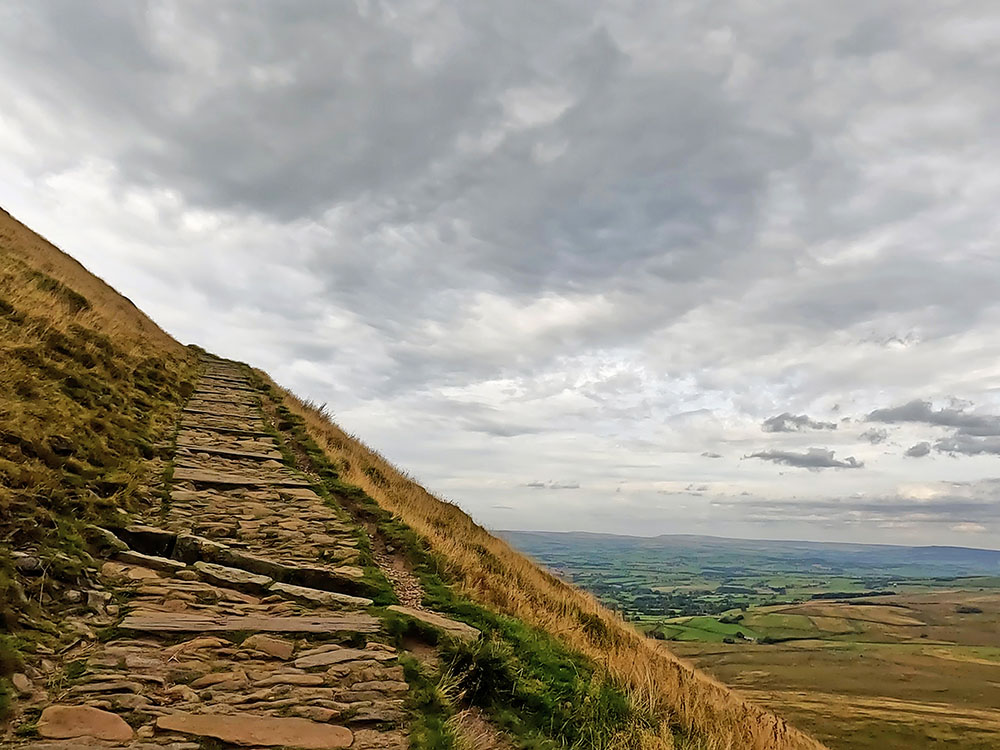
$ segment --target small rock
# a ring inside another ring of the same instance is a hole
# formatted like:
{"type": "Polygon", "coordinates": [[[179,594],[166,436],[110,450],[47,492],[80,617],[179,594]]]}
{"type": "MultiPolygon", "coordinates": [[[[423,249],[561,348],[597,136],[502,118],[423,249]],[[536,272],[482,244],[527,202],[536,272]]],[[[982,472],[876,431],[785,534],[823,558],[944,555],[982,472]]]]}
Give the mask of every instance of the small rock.
{"type": "Polygon", "coordinates": [[[201,699],[198,693],[193,689],[186,685],[181,684],[170,687],[166,691],[167,694],[174,696],[185,702],[200,702],[201,699]]]}
{"type": "Polygon", "coordinates": [[[78,604],[84,601],[84,595],[80,590],[70,589],[64,593],[63,597],[66,602],[72,604],[78,604]]]}
{"type": "Polygon", "coordinates": [[[37,726],[40,737],[51,739],[67,739],[87,737],[118,742],[132,740],[133,730],[123,719],[115,714],[96,708],[85,706],[51,705],[43,710],[37,726]]]}
{"type": "Polygon", "coordinates": [[[87,603],[87,607],[99,614],[106,614],[106,604],[111,600],[111,596],[108,592],[93,590],[86,591],[87,603]]]}
{"type": "Polygon", "coordinates": [[[16,570],[23,575],[30,576],[42,575],[43,571],[42,561],[37,557],[18,552],[14,552],[12,555],[14,559],[14,565],[16,570]]]}
{"type": "Polygon", "coordinates": [[[188,569],[184,569],[179,571],[174,574],[177,579],[185,581],[193,581],[198,579],[199,577],[196,571],[188,569]]]}
{"type": "Polygon", "coordinates": [[[136,737],[144,739],[153,738],[155,731],[155,725],[151,724],[140,727],[136,732],[136,737]]]}
{"type": "Polygon", "coordinates": [[[88,542],[89,542],[102,551],[109,551],[115,553],[122,552],[128,549],[128,545],[109,530],[103,528],[95,525],[87,525],[84,529],[84,535],[88,542]]]}
{"type": "Polygon", "coordinates": [[[24,696],[30,695],[33,691],[33,685],[30,679],[23,673],[16,673],[11,676],[11,681],[15,689],[19,695],[24,696]]]}

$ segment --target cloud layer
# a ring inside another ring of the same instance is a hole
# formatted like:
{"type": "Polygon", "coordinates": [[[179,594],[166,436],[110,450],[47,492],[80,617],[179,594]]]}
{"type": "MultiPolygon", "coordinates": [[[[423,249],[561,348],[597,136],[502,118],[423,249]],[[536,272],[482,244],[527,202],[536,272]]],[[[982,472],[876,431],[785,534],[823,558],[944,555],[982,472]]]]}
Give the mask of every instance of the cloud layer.
{"type": "Polygon", "coordinates": [[[457,2],[339,3],[299,0],[281,4],[13,1],[0,8],[0,204],[96,270],[181,338],[263,366],[303,395],[328,404],[344,425],[491,526],[907,541],[1000,544],[1000,527],[988,501],[954,503],[949,514],[923,515],[906,503],[884,517],[844,501],[992,479],[1000,446],[999,298],[1000,98],[995,96],[1000,6],[975,0],[941,6],[895,0],[814,5],[535,0],[480,6],[457,2]],[[920,462],[904,454],[929,443],[920,462]]]}

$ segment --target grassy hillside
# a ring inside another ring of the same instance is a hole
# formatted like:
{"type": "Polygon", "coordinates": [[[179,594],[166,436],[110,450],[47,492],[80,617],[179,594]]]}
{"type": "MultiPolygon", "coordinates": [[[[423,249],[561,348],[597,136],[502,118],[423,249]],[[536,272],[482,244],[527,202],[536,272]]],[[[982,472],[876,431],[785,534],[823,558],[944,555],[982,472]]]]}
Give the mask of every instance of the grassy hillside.
{"type": "Polygon", "coordinates": [[[303,420],[309,435],[333,461],[346,480],[359,487],[383,509],[417,533],[447,579],[454,582],[461,593],[476,602],[552,634],[570,648],[588,657],[627,692],[630,703],[651,719],[648,724],[628,736],[626,746],[648,748],[698,747],[708,750],[822,748],[820,744],[691,667],[651,639],[644,637],[589,595],[560,581],[490,534],[456,506],[436,498],[355,437],[344,433],[323,410],[284,390],[284,406],[303,420]]]}
{"type": "MultiPolygon", "coordinates": [[[[748,703],[642,636],[587,595],[557,580],[483,530],[458,508],[434,497],[353,437],[346,435],[320,410],[271,384],[264,372],[257,377],[281,401],[272,416],[303,466],[362,523],[376,542],[419,580],[426,604],[479,627],[486,634],[478,644],[445,646],[447,673],[438,684],[429,686],[425,705],[429,716],[454,703],[474,708],[507,731],[523,747],[744,749],[773,750],[822,747],[774,716],[748,703]]],[[[5,694],[2,676],[15,670],[34,633],[59,631],[47,588],[82,575],[92,566],[82,525],[156,502],[169,473],[168,457],[177,415],[191,389],[197,363],[192,351],[172,340],[130,303],[54,247],[2,213],[0,221],[0,363],[5,388],[0,393],[0,545],[0,575],[6,634],[0,647],[0,701],[5,694]],[[19,568],[44,567],[45,575],[25,578],[19,568]]],[[[429,719],[412,736],[413,747],[448,747],[448,736],[429,719]]]]}
{"type": "Polygon", "coordinates": [[[186,349],[168,336],[133,305],[49,243],[0,210],[0,562],[0,626],[19,637],[0,636],[0,715],[9,699],[2,680],[19,664],[18,643],[32,633],[50,631],[58,625],[45,605],[62,581],[77,579],[89,562],[80,530],[87,521],[100,519],[148,500],[156,492],[158,457],[170,441],[176,414],[189,389],[194,360],[186,349]],[[44,575],[20,576],[16,570],[38,566],[44,575]]]}

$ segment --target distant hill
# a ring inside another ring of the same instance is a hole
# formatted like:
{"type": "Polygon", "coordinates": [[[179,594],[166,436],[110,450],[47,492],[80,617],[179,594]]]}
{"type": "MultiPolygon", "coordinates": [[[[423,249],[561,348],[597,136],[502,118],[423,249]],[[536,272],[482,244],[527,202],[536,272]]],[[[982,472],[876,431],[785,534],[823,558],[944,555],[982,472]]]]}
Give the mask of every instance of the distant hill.
{"type": "Polygon", "coordinates": [[[797,541],[750,540],[698,535],[665,535],[646,537],[579,532],[497,531],[497,535],[544,564],[555,565],[586,555],[591,559],[607,556],[664,562],[672,560],[703,561],[707,564],[717,564],[721,554],[747,568],[758,565],[779,563],[822,568],[834,574],[866,568],[884,574],[918,578],[938,578],[964,576],[1000,576],[1000,550],[944,546],[907,546],[797,541]]]}

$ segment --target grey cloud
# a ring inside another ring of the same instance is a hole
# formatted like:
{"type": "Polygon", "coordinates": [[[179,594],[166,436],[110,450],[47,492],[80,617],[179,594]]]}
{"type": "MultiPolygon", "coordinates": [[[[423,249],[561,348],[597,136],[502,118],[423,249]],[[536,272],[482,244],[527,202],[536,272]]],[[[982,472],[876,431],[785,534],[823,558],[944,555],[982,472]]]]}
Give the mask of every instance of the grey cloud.
{"type": "MultiPolygon", "coordinates": [[[[429,483],[461,491],[470,508],[489,508],[513,465],[526,476],[577,476],[581,516],[605,505],[589,477],[656,485],[668,460],[673,474],[730,482],[774,482],[765,464],[698,460],[742,455],[775,404],[840,404],[845,415],[905,394],[953,392],[985,405],[995,385],[1000,267],[987,240],[1000,232],[994,175],[1000,172],[1000,102],[989,30],[1000,20],[996,4],[963,0],[947,7],[909,2],[734,5],[724,13],[693,13],[685,4],[550,0],[328,3],[317,0],[242,5],[58,0],[0,2],[0,190],[4,203],[169,324],[176,335],[280,371],[282,381],[321,403],[429,483]]],[[[756,459],[807,468],[858,468],[861,462],[807,447],[811,431],[834,424],[791,413],[772,417],[786,452],[760,451],[756,459]]],[[[997,418],[953,405],[908,412],[916,421],[961,431],[933,449],[958,454],[991,454],[997,418]]],[[[864,471],[829,475],[830,493],[869,486],[864,471]]],[[[815,493],[815,482],[789,470],[778,485],[815,493]]],[[[890,412],[860,439],[881,444],[890,412]]],[[[878,458],[882,479],[901,469],[896,455],[878,458]]],[[[985,462],[964,461],[954,469],[975,476],[985,462]]]]}
{"type": "Polygon", "coordinates": [[[987,454],[1000,455],[1000,436],[993,436],[979,437],[960,433],[951,437],[939,440],[934,445],[935,450],[946,453],[959,454],[970,456],[987,454]]]}
{"type": "Polygon", "coordinates": [[[848,526],[881,523],[891,524],[908,523],[934,525],[962,523],[983,523],[990,524],[1000,522],[1000,504],[995,503],[994,496],[983,496],[982,490],[996,492],[996,487],[987,482],[984,486],[967,488],[956,487],[954,492],[944,492],[929,499],[915,499],[898,495],[887,495],[872,497],[838,497],[805,501],[776,500],[758,497],[745,497],[730,499],[713,499],[712,506],[741,513],[758,523],[778,522],[790,515],[810,516],[818,523],[828,526],[843,528],[848,526]]]}
{"type": "Polygon", "coordinates": [[[821,448],[810,448],[804,454],[791,451],[775,450],[760,451],[746,456],[750,458],[754,458],[799,468],[805,468],[813,471],[828,468],[845,468],[852,469],[863,468],[864,464],[852,456],[842,460],[836,459],[834,451],[821,448]]]}
{"type": "Polygon", "coordinates": [[[886,441],[888,437],[888,431],[880,428],[870,428],[859,435],[860,438],[874,445],[880,444],[886,441]]]}
{"type": "Polygon", "coordinates": [[[810,418],[806,415],[792,415],[789,411],[766,419],[761,426],[764,432],[794,432],[806,429],[823,430],[837,430],[837,423],[817,421],[810,418]]]}
{"type": "Polygon", "coordinates": [[[915,444],[906,450],[904,456],[911,457],[917,458],[927,456],[930,452],[931,447],[929,442],[924,441],[915,444]]]}
{"type": "Polygon", "coordinates": [[[935,410],[930,401],[917,399],[900,406],[874,410],[867,417],[868,421],[890,423],[922,423],[931,425],[957,428],[961,434],[976,436],[1000,436],[1000,416],[987,414],[976,414],[960,408],[948,407],[935,410]]]}

